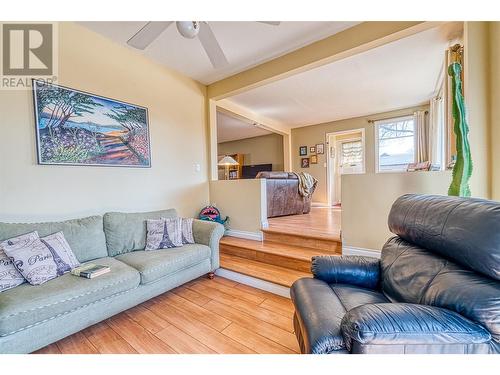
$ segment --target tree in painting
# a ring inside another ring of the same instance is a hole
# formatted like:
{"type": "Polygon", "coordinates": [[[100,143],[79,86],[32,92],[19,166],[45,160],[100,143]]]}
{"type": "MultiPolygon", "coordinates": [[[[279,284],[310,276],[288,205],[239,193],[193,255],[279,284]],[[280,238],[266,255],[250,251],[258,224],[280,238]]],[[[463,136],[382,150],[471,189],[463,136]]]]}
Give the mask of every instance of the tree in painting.
{"type": "Polygon", "coordinates": [[[150,165],[149,135],[146,109],[136,106],[88,94],[54,85],[50,85],[39,81],[35,81],[35,93],[37,112],[37,134],[39,142],[39,159],[42,164],[76,164],[133,166],[146,167],[150,165]]]}

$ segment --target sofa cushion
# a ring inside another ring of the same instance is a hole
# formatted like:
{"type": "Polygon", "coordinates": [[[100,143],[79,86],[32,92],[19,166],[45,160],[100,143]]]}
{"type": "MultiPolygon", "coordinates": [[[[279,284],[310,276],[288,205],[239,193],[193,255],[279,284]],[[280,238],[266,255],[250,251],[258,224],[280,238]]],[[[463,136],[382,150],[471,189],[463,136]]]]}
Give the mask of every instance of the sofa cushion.
{"type": "Polygon", "coordinates": [[[92,216],[86,218],[76,219],[58,222],[32,223],[0,223],[0,242],[21,235],[31,232],[37,231],[40,237],[44,237],[62,231],[74,254],[80,262],[84,262],[95,259],[107,256],[106,241],[103,230],[103,220],[102,216],[92,216]]]}
{"type": "Polygon", "coordinates": [[[146,220],[151,219],[159,219],[163,217],[168,218],[177,216],[176,209],[163,210],[150,212],[136,213],[130,213],[112,212],[104,214],[104,230],[106,237],[107,248],[109,256],[114,256],[130,252],[136,250],[144,250],[146,245],[146,220]]]}
{"type": "Polygon", "coordinates": [[[142,284],[147,284],[155,281],[158,279],[197,264],[205,260],[210,259],[211,251],[208,246],[199,244],[188,244],[178,248],[165,249],[150,251],[136,251],[117,256],[116,258],[134,268],[140,272],[142,284]]]}
{"type": "Polygon", "coordinates": [[[177,217],[175,218],[149,219],[146,222],[147,233],[146,236],[146,245],[144,250],[154,250],[178,247],[182,246],[182,219],[177,217]]]}
{"type": "Polygon", "coordinates": [[[74,276],[69,273],[38,286],[32,286],[28,284],[24,284],[12,289],[0,293],[0,337],[5,336],[30,327],[96,302],[135,288],[140,284],[140,275],[136,270],[115,259],[106,257],[107,258],[96,259],[93,263],[111,266],[111,271],[94,279],[88,279],[74,276]]]}
{"type": "Polygon", "coordinates": [[[329,284],[317,279],[303,278],[298,280],[293,284],[290,293],[296,312],[296,320],[301,330],[295,333],[303,344],[302,350],[306,353],[325,354],[346,350],[341,330],[341,321],[347,311],[362,305],[372,303],[383,303],[388,301],[380,292],[355,286],[340,284],[329,284]]]}

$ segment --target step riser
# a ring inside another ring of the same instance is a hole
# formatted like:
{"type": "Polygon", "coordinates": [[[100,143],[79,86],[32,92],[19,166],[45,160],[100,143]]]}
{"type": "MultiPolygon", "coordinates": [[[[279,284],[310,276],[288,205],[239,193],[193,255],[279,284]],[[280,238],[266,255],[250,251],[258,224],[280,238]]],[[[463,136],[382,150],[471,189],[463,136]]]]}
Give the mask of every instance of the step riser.
{"type": "Polygon", "coordinates": [[[281,233],[264,232],[264,240],[270,242],[278,243],[282,243],[304,247],[312,249],[318,249],[328,251],[337,254],[341,254],[342,250],[342,246],[340,242],[329,240],[325,240],[313,238],[309,238],[281,233]]]}
{"type": "Polygon", "coordinates": [[[260,262],[305,272],[310,272],[311,267],[311,263],[310,261],[272,254],[265,253],[251,249],[243,248],[220,243],[220,250],[222,254],[231,255],[260,262]]]}

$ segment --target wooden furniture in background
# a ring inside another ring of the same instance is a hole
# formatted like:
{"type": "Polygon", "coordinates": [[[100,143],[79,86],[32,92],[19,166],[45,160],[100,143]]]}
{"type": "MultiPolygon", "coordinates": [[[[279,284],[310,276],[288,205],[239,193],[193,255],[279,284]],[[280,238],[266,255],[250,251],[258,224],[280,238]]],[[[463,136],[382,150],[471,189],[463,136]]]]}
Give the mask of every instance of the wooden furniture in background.
{"type": "MultiPolygon", "coordinates": [[[[238,162],[238,166],[229,166],[229,179],[238,179],[242,178],[242,169],[244,162],[244,154],[230,154],[226,156],[230,156],[231,157],[238,162]]],[[[224,167],[219,167],[219,171],[222,171],[222,174],[224,174],[224,167]]],[[[226,155],[219,155],[218,158],[219,160],[226,155]]]]}

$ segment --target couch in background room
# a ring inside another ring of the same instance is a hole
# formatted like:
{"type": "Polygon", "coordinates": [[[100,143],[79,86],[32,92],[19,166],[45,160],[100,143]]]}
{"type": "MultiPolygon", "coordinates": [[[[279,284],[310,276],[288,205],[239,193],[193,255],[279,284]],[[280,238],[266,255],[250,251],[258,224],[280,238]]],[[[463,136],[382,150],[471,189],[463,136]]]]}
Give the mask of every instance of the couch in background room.
{"type": "Polygon", "coordinates": [[[294,325],[302,353],[309,353],[500,353],[500,203],[486,200],[438,196],[404,195],[394,203],[389,216],[389,228],[397,236],[388,240],[382,250],[381,259],[353,256],[313,258],[312,267],[313,278],[298,279],[292,286],[291,295],[295,308],[294,325]]]}
{"type": "Polygon", "coordinates": [[[310,213],[312,197],[302,197],[299,192],[299,181],[296,174],[288,172],[267,172],[259,172],[256,177],[266,179],[267,207],[267,217],[273,217],[289,215],[303,214],[310,213]]]}
{"type": "Polygon", "coordinates": [[[61,230],[80,263],[90,262],[110,266],[111,271],[94,279],[86,279],[67,274],[37,286],[26,283],[0,293],[0,353],[26,353],[34,351],[189,281],[214,271],[219,267],[219,241],[224,231],[223,225],[212,222],[193,220],[193,231],[196,244],[188,244],[181,247],[150,251],[144,251],[146,234],[146,220],[177,216],[175,209],[145,213],[107,213],[103,216],[94,216],[86,218],[57,222],[21,224],[0,223],[0,241],[37,230],[41,237],[61,230]]]}

